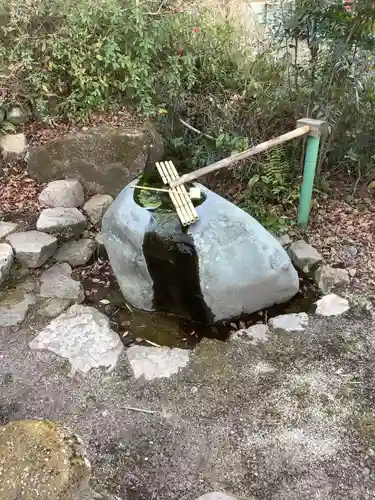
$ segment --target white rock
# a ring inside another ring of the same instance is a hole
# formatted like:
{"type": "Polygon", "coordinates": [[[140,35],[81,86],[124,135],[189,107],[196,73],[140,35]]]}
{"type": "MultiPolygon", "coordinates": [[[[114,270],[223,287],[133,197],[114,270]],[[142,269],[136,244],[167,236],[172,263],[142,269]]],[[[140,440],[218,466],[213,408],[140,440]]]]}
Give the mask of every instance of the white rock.
{"type": "Polygon", "coordinates": [[[309,318],[306,313],[302,312],[303,313],[295,313],[280,315],[270,319],[268,323],[271,328],[283,330],[287,332],[300,331],[304,331],[309,323],[309,318]]]}
{"type": "Polygon", "coordinates": [[[83,301],[84,295],[82,284],[78,281],[71,278],[72,268],[66,263],[62,263],[60,264],[56,264],[42,273],[40,280],[41,281],[40,296],[46,298],[50,298],[67,299],[79,303],[83,301]]]}
{"type": "Polygon", "coordinates": [[[7,237],[9,235],[17,231],[18,227],[18,224],[10,222],[0,222],[0,241],[1,241],[7,237]]]}
{"type": "Polygon", "coordinates": [[[308,273],[313,266],[323,260],[323,258],[319,252],[313,247],[307,243],[303,240],[298,240],[290,245],[288,252],[295,267],[303,272],[308,273]]]}
{"type": "Polygon", "coordinates": [[[66,262],[72,266],[81,266],[86,264],[91,258],[94,252],[96,246],[96,242],[91,239],[82,239],[80,240],[67,242],[59,249],[55,255],[56,261],[61,262],[66,262]]]}
{"type": "Polygon", "coordinates": [[[24,232],[11,234],[6,237],[6,241],[12,246],[14,251],[16,260],[27,267],[34,268],[40,267],[43,264],[54,254],[57,248],[57,239],[54,237],[38,231],[28,231],[24,232]]]}
{"type": "Polygon", "coordinates": [[[127,349],[127,356],[134,372],[135,379],[143,376],[146,380],[151,380],[157,378],[168,378],[179,371],[179,369],[185,367],[189,361],[189,351],[177,348],[173,348],[163,347],[159,348],[155,347],[132,346],[127,349]]]}
{"type": "Polygon", "coordinates": [[[256,344],[262,342],[266,342],[268,338],[269,330],[268,326],[264,324],[255,324],[246,329],[239,330],[231,335],[229,341],[240,340],[244,340],[253,344],[256,344]]]}
{"type": "Polygon", "coordinates": [[[334,294],[330,294],[325,296],[321,299],[316,302],[317,307],[315,312],[319,315],[326,316],[337,316],[344,313],[349,310],[349,301],[334,294]]]}
{"type": "Polygon", "coordinates": [[[25,135],[21,133],[22,134],[7,134],[0,137],[0,148],[4,159],[22,159],[25,155],[27,148],[27,141],[25,135]]]}
{"type": "Polygon", "coordinates": [[[73,305],[65,312],[56,318],[43,330],[37,336],[30,344],[30,349],[48,350],[71,361],[72,373],[78,372],[85,374],[92,368],[106,367],[110,371],[116,366],[119,357],[123,350],[123,345],[118,335],[110,327],[109,318],[92,307],[77,305],[73,305]]]}
{"type": "Polygon", "coordinates": [[[67,208],[80,207],[84,202],[84,192],[82,186],[78,180],[74,179],[67,179],[63,180],[59,180],[50,182],[39,195],[39,203],[44,207],[63,207],[67,208]]]}
{"type": "Polygon", "coordinates": [[[40,316],[52,318],[57,316],[66,310],[70,306],[72,305],[72,300],[66,299],[49,298],[45,300],[39,308],[37,312],[40,316]]]}
{"type": "Polygon", "coordinates": [[[25,318],[30,306],[35,303],[35,298],[33,295],[25,293],[21,289],[17,289],[9,292],[0,301],[0,327],[14,326],[22,322],[25,318]]]}
{"type": "Polygon", "coordinates": [[[319,268],[315,273],[314,278],[315,282],[324,294],[329,293],[335,286],[346,285],[350,283],[349,274],[347,270],[324,265],[319,268]]]}
{"type": "Polygon", "coordinates": [[[13,262],[13,250],[11,246],[9,244],[5,243],[0,243],[0,285],[3,283],[8,276],[13,262]]]}
{"type": "Polygon", "coordinates": [[[91,199],[87,201],[83,207],[84,211],[87,215],[92,224],[97,224],[101,221],[103,216],[105,212],[113,202],[113,198],[109,195],[95,194],[91,199]]]}
{"type": "Polygon", "coordinates": [[[48,233],[55,234],[66,239],[80,235],[85,230],[87,223],[85,216],[76,208],[68,208],[59,207],[55,208],[44,209],[41,213],[36,224],[38,230],[48,233]]]}

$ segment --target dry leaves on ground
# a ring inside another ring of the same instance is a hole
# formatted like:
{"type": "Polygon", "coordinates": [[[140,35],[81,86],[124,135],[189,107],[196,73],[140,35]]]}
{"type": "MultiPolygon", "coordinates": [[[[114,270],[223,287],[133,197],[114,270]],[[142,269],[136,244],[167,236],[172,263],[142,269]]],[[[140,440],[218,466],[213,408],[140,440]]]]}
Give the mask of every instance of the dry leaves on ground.
{"type": "Polygon", "coordinates": [[[6,218],[9,220],[17,220],[18,217],[22,219],[33,218],[39,210],[38,195],[43,186],[35,180],[29,177],[26,167],[21,161],[12,165],[5,164],[4,166],[0,166],[0,218],[6,218]]]}
{"type": "Polygon", "coordinates": [[[307,238],[310,244],[317,248],[330,265],[347,269],[352,277],[352,291],[356,293],[373,296],[375,292],[375,240],[374,236],[375,224],[375,200],[367,198],[363,200],[358,200],[350,203],[340,200],[327,200],[318,207],[312,215],[310,225],[306,233],[307,238]]]}

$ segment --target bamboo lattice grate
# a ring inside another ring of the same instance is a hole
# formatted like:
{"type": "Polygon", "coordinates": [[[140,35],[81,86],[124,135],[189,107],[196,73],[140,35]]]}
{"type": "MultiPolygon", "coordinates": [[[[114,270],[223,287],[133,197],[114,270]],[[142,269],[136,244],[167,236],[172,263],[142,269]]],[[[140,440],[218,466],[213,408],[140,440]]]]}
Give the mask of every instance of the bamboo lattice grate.
{"type": "MultiPolygon", "coordinates": [[[[197,221],[199,217],[192,202],[189,194],[186,188],[183,184],[173,187],[169,187],[169,196],[176,210],[178,216],[183,226],[187,226],[192,224],[197,221]]],[[[157,162],[156,167],[165,185],[170,185],[170,182],[179,178],[179,175],[174,165],[171,161],[157,162]]]]}

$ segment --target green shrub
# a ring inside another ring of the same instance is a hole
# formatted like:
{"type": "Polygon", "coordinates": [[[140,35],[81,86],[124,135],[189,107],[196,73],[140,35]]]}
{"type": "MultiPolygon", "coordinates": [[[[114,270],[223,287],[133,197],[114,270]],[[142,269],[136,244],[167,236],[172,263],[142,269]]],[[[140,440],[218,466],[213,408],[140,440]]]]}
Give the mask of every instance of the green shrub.
{"type": "MultiPolygon", "coordinates": [[[[244,33],[209,9],[204,9],[193,0],[176,9],[172,0],[26,0],[0,0],[0,101],[16,104],[29,104],[38,118],[56,117],[73,120],[84,118],[96,110],[110,110],[125,106],[135,107],[143,114],[157,118],[165,131],[171,156],[179,158],[186,169],[197,168],[294,128],[297,119],[306,116],[328,120],[332,132],[322,151],[321,164],[328,171],[338,167],[351,175],[372,179],[375,175],[375,88],[373,55],[374,46],[375,4],[369,0],[353,3],[353,10],[346,13],[342,1],[312,0],[296,0],[283,7],[271,26],[272,38],[254,52],[250,33],[244,33]],[[181,117],[203,133],[198,135],[180,124],[181,117]],[[306,45],[307,57],[300,58],[300,46],[306,45]]],[[[295,140],[273,154],[255,157],[236,170],[239,182],[253,186],[246,194],[245,208],[258,217],[266,217],[271,204],[296,204],[301,173],[302,141],[295,140]]]]}
{"type": "Polygon", "coordinates": [[[157,114],[159,108],[171,107],[199,81],[200,86],[212,83],[212,74],[217,82],[223,83],[223,62],[232,46],[230,42],[231,31],[228,26],[214,22],[208,13],[202,12],[198,20],[194,12],[152,12],[159,5],[156,1],[120,0],[34,0],[21,4],[16,0],[2,0],[1,7],[7,14],[7,22],[1,25],[0,56],[2,61],[1,84],[7,88],[12,99],[23,97],[32,101],[33,105],[46,116],[51,113],[71,118],[88,114],[94,110],[131,103],[139,108],[144,114],[157,114]]]}

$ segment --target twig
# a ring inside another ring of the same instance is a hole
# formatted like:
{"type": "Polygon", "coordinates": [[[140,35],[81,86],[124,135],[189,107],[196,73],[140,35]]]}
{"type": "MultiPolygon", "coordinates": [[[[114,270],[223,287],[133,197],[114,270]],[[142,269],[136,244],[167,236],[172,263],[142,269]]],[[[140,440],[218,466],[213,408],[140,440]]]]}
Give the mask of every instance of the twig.
{"type": "Polygon", "coordinates": [[[166,2],[166,0],[162,0],[162,1],[157,11],[155,12],[147,12],[148,15],[154,16],[159,15],[163,7],[166,2]]]}
{"type": "Polygon", "coordinates": [[[358,172],[358,176],[354,185],[352,195],[354,198],[357,188],[357,187],[360,181],[362,176],[361,175],[361,171],[360,164],[358,161],[357,168],[358,172]]]}
{"type": "Polygon", "coordinates": [[[133,407],[125,407],[124,409],[133,411],[146,413],[149,414],[154,414],[157,412],[155,411],[146,409],[142,409],[133,407]]]}
{"type": "Polygon", "coordinates": [[[125,305],[131,314],[132,312],[133,314],[133,311],[129,304],[125,301],[125,303],[124,301],[125,305]]]}
{"type": "Polygon", "coordinates": [[[153,191],[162,192],[169,192],[169,190],[168,189],[156,188],[149,187],[147,186],[131,185],[130,187],[134,189],[141,189],[153,191]]]}
{"type": "Polygon", "coordinates": [[[145,339],[144,340],[145,342],[155,347],[160,347],[162,346],[158,344],[149,340],[145,339]]]}
{"type": "Polygon", "coordinates": [[[216,140],[213,136],[206,134],[201,131],[197,129],[180,118],[179,117],[179,121],[186,127],[192,131],[200,135],[202,135],[212,140],[216,140]]]}

